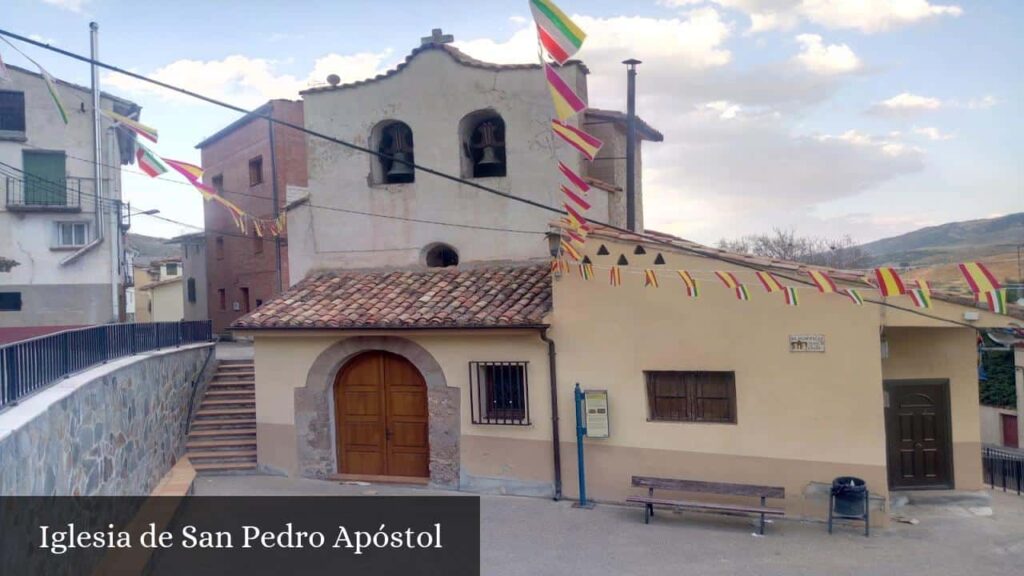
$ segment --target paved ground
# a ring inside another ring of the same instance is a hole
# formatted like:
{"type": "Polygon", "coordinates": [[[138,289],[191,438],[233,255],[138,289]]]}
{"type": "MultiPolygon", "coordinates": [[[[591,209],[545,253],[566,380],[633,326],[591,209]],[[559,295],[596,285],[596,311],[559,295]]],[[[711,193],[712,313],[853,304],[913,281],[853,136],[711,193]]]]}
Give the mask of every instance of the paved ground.
{"type": "Polygon", "coordinates": [[[216,344],[216,351],[217,359],[222,360],[232,360],[253,359],[254,355],[253,346],[251,342],[237,341],[221,341],[216,344]]]}
{"type": "MultiPolygon", "coordinates": [[[[1007,575],[1024,573],[1024,497],[994,492],[991,517],[963,507],[908,506],[901,509],[901,514],[921,520],[918,526],[896,523],[888,530],[876,530],[869,540],[856,528],[846,528],[829,537],[823,524],[780,520],[769,527],[766,537],[754,537],[752,524],[746,519],[700,514],[661,514],[652,525],[643,525],[637,509],[606,505],[590,510],[571,509],[571,503],[510,496],[482,496],[482,573],[488,576],[601,575],[773,575],[777,574],[880,575],[1007,575]]],[[[420,489],[383,486],[355,486],[329,482],[261,476],[200,477],[196,482],[196,495],[394,495],[424,493],[420,489]]]]}

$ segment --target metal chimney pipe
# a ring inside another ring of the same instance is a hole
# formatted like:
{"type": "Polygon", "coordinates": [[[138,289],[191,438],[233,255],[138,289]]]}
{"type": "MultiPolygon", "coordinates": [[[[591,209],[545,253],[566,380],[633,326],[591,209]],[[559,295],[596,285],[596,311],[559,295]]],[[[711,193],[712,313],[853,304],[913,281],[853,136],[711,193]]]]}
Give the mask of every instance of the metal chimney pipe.
{"type": "Polygon", "coordinates": [[[631,231],[637,230],[636,205],[635,167],[636,145],[636,104],[635,100],[636,82],[636,66],[642,62],[635,59],[629,59],[622,62],[627,66],[627,113],[626,168],[626,228],[631,231]]]}

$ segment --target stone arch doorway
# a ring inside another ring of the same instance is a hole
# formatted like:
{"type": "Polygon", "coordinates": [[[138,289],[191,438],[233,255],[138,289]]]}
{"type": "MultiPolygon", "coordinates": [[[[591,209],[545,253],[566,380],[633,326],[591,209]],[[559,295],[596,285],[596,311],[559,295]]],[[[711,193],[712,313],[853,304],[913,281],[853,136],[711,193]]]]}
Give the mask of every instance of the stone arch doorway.
{"type": "Polygon", "coordinates": [[[346,474],[415,477],[429,477],[429,451],[427,386],[423,376],[411,362],[396,354],[380,350],[361,353],[347,362],[338,373],[334,384],[335,430],[338,472],[346,474]]]}
{"type": "Polygon", "coordinates": [[[317,478],[329,478],[341,469],[338,462],[337,435],[334,389],[339,374],[350,361],[364,353],[378,351],[396,354],[411,363],[423,378],[427,389],[429,465],[429,480],[432,485],[448,488],[459,487],[460,389],[448,386],[441,366],[425,348],[412,340],[398,336],[352,336],[335,342],[318,355],[311,366],[304,386],[295,389],[294,401],[298,472],[303,476],[317,478]]]}

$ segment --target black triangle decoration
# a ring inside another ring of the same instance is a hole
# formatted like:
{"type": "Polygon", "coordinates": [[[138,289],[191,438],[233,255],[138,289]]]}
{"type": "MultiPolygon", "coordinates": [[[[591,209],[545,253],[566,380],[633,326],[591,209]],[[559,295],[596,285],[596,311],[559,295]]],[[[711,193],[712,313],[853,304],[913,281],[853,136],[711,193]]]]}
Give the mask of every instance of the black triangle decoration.
{"type": "Polygon", "coordinates": [[[581,262],[585,264],[590,264],[593,262],[588,258],[590,257],[585,255],[582,260],[581,262]]]}
{"type": "Polygon", "coordinates": [[[666,263],[661,253],[658,253],[654,261],[655,266],[656,265],[663,265],[666,263]]]}
{"type": "Polygon", "coordinates": [[[597,255],[609,255],[609,252],[607,248],[602,243],[599,248],[597,252],[597,255]]]}
{"type": "Polygon", "coordinates": [[[620,254],[620,256],[617,262],[617,265],[623,266],[628,265],[628,261],[625,256],[620,254]]]}
{"type": "Polygon", "coordinates": [[[646,252],[642,245],[637,245],[634,251],[635,256],[636,255],[642,255],[646,254],[646,252]]]}

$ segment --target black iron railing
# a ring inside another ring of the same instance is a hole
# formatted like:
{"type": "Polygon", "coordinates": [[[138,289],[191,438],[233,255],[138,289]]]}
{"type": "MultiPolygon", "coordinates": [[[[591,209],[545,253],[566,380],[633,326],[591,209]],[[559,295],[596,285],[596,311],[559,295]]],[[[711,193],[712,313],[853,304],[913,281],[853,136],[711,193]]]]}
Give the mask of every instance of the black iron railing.
{"type": "Polygon", "coordinates": [[[1019,496],[1024,490],[1024,453],[1021,452],[990,447],[983,447],[983,466],[984,478],[993,489],[1001,487],[1004,492],[1015,489],[1019,496]]]}
{"type": "MultiPolygon", "coordinates": [[[[21,211],[46,210],[79,211],[83,208],[82,203],[83,192],[87,197],[96,196],[95,180],[87,178],[67,177],[51,180],[29,177],[21,179],[8,176],[0,180],[4,188],[5,204],[8,210],[21,211]]],[[[90,207],[95,203],[89,202],[90,207]]]]}
{"type": "Polygon", "coordinates": [[[0,409],[15,403],[22,398],[57,382],[71,374],[102,363],[142,352],[202,342],[212,341],[211,321],[183,321],[177,322],[136,323],[108,324],[59,332],[44,336],[0,346],[0,409]]]}

